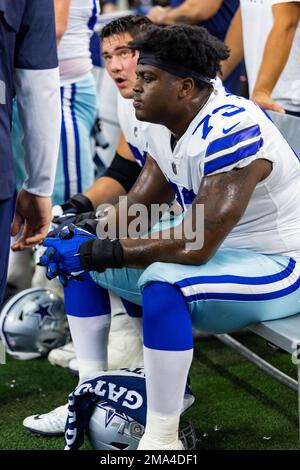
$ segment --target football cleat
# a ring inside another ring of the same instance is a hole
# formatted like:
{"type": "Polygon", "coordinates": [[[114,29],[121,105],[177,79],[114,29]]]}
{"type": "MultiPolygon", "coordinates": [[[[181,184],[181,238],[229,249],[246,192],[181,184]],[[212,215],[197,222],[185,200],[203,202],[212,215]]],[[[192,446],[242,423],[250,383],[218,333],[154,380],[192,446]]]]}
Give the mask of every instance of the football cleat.
{"type": "Polygon", "coordinates": [[[67,420],[68,410],[68,405],[66,404],[58,407],[51,411],[45,414],[37,415],[33,415],[28,417],[24,419],[23,424],[26,430],[30,432],[38,435],[51,437],[64,435],[65,425],[67,420]]]}
{"type": "Polygon", "coordinates": [[[72,359],[76,358],[76,355],[74,346],[72,342],[70,342],[65,345],[61,347],[53,349],[48,355],[48,359],[51,364],[57,366],[59,366],[65,368],[69,367],[69,364],[72,359]]]}

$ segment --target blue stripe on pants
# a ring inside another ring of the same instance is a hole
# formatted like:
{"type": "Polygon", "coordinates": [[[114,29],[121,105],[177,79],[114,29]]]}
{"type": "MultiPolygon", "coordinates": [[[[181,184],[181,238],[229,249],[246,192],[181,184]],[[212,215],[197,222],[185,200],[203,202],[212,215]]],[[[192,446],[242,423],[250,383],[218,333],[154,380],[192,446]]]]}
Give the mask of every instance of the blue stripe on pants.
{"type": "Polygon", "coordinates": [[[277,255],[266,255],[242,249],[220,249],[206,264],[199,266],[156,262],[143,271],[134,269],[108,270],[104,273],[91,273],[93,280],[133,302],[140,303],[143,289],[150,283],[157,281],[175,285],[180,288],[191,315],[193,326],[202,330],[214,333],[222,333],[234,331],[245,327],[253,323],[283,318],[300,312],[300,265],[288,257],[277,255]]]}
{"type": "Polygon", "coordinates": [[[61,91],[62,113],[62,118],[61,139],[61,144],[63,160],[63,167],[65,183],[64,200],[65,201],[69,199],[70,197],[70,182],[69,178],[68,161],[68,150],[67,141],[66,128],[64,114],[64,108],[63,104],[64,96],[64,87],[61,87],[61,91]]]}
{"type": "Polygon", "coordinates": [[[77,121],[75,111],[75,102],[76,88],[76,84],[74,83],[72,84],[71,101],[71,112],[74,129],[75,145],[76,170],[77,176],[77,190],[78,192],[82,192],[82,183],[80,159],[80,148],[79,135],[77,121]]]}

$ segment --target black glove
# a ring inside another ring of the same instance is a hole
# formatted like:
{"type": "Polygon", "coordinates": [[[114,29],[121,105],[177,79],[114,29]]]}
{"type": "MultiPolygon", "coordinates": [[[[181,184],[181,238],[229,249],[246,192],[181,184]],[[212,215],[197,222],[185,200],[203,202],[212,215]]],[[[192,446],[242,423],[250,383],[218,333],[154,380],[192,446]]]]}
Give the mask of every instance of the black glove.
{"type": "Polygon", "coordinates": [[[82,222],[88,219],[91,220],[95,220],[96,218],[96,213],[95,211],[91,211],[89,212],[85,212],[78,215],[77,214],[74,220],[75,220],[75,225],[77,225],[82,222]]]}
{"type": "Polygon", "coordinates": [[[80,260],[81,264],[86,271],[93,271],[102,272],[109,268],[123,268],[123,249],[118,239],[114,240],[107,239],[103,240],[97,239],[91,239],[81,244],[80,249],[79,248],[80,260]]]}
{"type": "Polygon", "coordinates": [[[64,203],[59,206],[54,206],[53,211],[53,217],[52,222],[59,225],[64,222],[64,218],[72,216],[77,215],[84,213],[90,212],[94,210],[93,205],[89,198],[82,194],[83,193],[78,193],[72,197],[64,203]]]}
{"type": "Polygon", "coordinates": [[[78,222],[77,223],[78,218],[76,218],[74,222],[73,222],[76,226],[85,230],[94,235],[97,235],[96,229],[99,221],[97,219],[93,218],[87,218],[83,219],[78,222]]]}
{"type": "Polygon", "coordinates": [[[85,212],[89,212],[94,210],[93,204],[92,203],[88,197],[81,193],[79,193],[73,196],[63,204],[61,206],[63,210],[64,213],[80,214],[85,212]]]}

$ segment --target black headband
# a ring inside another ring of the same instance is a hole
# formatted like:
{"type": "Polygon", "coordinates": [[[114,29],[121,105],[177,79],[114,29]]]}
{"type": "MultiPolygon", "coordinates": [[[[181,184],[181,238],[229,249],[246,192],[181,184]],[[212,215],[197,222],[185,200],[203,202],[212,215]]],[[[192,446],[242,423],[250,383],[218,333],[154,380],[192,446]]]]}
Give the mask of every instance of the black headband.
{"type": "Polygon", "coordinates": [[[190,77],[196,80],[204,82],[211,85],[211,79],[208,77],[206,77],[196,71],[184,66],[172,61],[161,59],[157,54],[148,52],[141,52],[138,61],[138,65],[150,65],[166,71],[171,74],[183,78],[190,77]]]}

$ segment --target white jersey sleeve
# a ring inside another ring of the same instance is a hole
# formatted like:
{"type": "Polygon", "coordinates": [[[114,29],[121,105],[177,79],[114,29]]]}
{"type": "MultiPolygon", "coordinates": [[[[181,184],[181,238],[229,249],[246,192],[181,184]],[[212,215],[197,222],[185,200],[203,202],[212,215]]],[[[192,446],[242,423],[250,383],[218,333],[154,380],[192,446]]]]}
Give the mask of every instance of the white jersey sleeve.
{"type": "Polygon", "coordinates": [[[224,136],[212,140],[207,147],[205,154],[204,165],[204,175],[206,176],[229,171],[247,166],[253,161],[263,156],[262,148],[263,144],[263,140],[259,124],[256,124],[250,119],[240,121],[237,115],[235,124],[223,127],[223,132],[224,136]]]}

